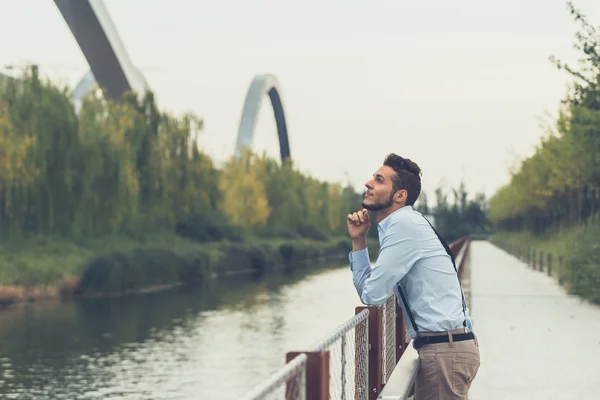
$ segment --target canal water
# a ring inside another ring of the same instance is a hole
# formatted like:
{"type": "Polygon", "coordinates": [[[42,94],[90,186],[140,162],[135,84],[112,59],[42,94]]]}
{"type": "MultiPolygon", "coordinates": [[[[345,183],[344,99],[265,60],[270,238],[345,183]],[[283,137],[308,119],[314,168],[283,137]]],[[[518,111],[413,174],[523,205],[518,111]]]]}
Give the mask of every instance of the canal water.
{"type": "Polygon", "coordinates": [[[322,268],[259,279],[246,276],[212,282],[208,288],[182,288],[166,292],[109,299],[98,299],[75,303],[61,302],[32,305],[0,312],[0,399],[82,399],[89,400],[112,399],[134,400],[141,399],[189,400],[194,399],[236,399],[265,378],[284,363],[286,352],[305,349],[354,315],[354,309],[359,303],[347,265],[322,268]]]}

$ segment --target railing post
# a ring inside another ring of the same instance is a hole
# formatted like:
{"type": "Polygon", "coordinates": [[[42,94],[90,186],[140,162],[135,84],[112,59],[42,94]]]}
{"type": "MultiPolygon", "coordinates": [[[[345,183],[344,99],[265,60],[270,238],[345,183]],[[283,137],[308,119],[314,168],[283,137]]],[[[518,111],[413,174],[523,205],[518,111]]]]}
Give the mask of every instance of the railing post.
{"type": "Polygon", "coordinates": [[[559,285],[562,285],[564,283],[563,280],[563,259],[561,255],[559,255],[558,258],[558,272],[557,270],[558,275],[558,279],[559,285]]]}
{"type": "Polygon", "coordinates": [[[396,301],[396,361],[397,364],[405,350],[406,344],[406,328],[404,323],[403,312],[401,308],[396,301]]]}
{"type": "Polygon", "coordinates": [[[533,248],[532,251],[532,259],[531,268],[535,270],[536,269],[537,259],[537,253],[535,248],[533,248]]]}
{"type": "Polygon", "coordinates": [[[548,253],[547,258],[547,272],[548,276],[552,276],[552,254],[550,253],[548,253]]]}
{"type": "Polygon", "coordinates": [[[543,257],[543,251],[540,251],[539,254],[539,271],[543,271],[544,258],[543,257]]]}
{"type": "Polygon", "coordinates": [[[520,257],[521,261],[524,261],[525,259],[525,248],[524,246],[520,246],[520,257]]]}
{"type": "Polygon", "coordinates": [[[342,368],[341,375],[341,388],[342,392],[341,394],[341,398],[344,399],[346,398],[345,392],[346,386],[346,372],[345,374],[346,368],[346,334],[343,334],[342,338],[341,339],[341,370],[342,368]]]}
{"type": "Polygon", "coordinates": [[[382,362],[383,358],[382,351],[382,307],[370,306],[372,307],[356,307],[356,313],[357,313],[367,308],[369,309],[369,330],[368,337],[369,341],[368,372],[368,386],[369,400],[376,400],[382,388],[382,362]]]}
{"type": "MultiPolygon", "coordinates": [[[[286,355],[286,362],[290,361],[300,354],[307,354],[306,375],[306,399],[323,400],[329,400],[330,395],[329,390],[329,379],[330,373],[329,369],[330,361],[330,354],[328,350],[324,351],[310,352],[288,352],[286,355]]],[[[291,392],[286,386],[286,394],[291,392]]]]}

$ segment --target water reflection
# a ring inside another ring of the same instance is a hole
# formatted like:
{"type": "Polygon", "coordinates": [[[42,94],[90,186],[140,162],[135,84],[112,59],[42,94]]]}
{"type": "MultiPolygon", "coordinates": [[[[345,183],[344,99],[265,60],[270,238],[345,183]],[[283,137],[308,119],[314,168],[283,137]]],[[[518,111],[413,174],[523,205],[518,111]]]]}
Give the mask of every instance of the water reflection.
{"type": "Polygon", "coordinates": [[[26,399],[232,399],[263,379],[283,362],[286,351],[299,350],[317,340],[351,316],[358,299],[353,289],[347,267],[317,270],[309,274],[304,271],[257,280],[247,276],[212,282],[210,286],[202,288],[182,288],[168,292],[109,299],[96,299],[78,303],[57,303],[32,306],[0,313],[0,397],[26,399]]]}

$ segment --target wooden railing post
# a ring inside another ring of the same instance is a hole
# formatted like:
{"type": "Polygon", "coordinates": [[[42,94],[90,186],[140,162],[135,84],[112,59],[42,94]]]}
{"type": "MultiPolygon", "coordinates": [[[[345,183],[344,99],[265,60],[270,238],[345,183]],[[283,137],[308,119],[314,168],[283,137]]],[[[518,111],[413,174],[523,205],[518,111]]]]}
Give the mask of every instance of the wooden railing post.
{"type": "Polygon", "coordinates": [[[368,376],[368,384],[369,400],[376,400],[382,388],[382,363],[383,359],[382,348],[382,337],[383,331],[382,322],[382,307],[371,306],[369,307],[356,307],[356,314],[364,309],[369,308],[369,319],[368,323],[369,327],[368,376]]]}
{"type": "MultiPolygon", "coordinates": [[[[329,369],[330,363],[330,353],[327,349],[326,351],[306,352],[290,352],[286,354],[286,362],[289,362],[300,354],[307,354],[306,375],[306,399],[323,400],[329,400],[330,396],[329,389],[329,379],[330,373],[329,369]]],[[[292,391],[288,388],[286,388],[286,393],[291,393],[292,391]]]]}

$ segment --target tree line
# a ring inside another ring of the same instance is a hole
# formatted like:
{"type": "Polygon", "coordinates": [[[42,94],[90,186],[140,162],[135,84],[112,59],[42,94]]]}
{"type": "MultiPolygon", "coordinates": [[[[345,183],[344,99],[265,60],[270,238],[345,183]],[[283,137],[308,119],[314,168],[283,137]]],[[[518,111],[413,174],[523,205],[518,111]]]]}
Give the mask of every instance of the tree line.
{"type": "Polygon", "coordinates": [[[4,239],[35,235],[100,235],[123,231],[153,228],[170,228],[192,216],[203,215],[217,216],[244,229],[271,234],[287,231],[304,231],[322,236],[344,234],[345,215],[360,205],[360,195],[349,187],[322,181],[302,173],[289,161],[282,164],[267,157],[249,153],[239,158],[230,158],[220,170],[198,146],[197,139],[202,129],[202,120],[193,114],[175,116],[158,110],[152,93],[148,93],[140,100],[132,93],[127,94],[121,103],[114,103],[99,96],[86,96],[78,113],[70,100],[67,89],[41,79],[35,69],[30,69],[18,79],[9,80],[0,86],[0,234],[4,239]]]}
{"type": "Polygon", "coordinates": [[[569,1],[568,10],[580,27],[576,34],[574,47],[581,52],[578,70],[552,56],[551,61],[560,69],[574,77],[568,92],[560,107],[559,117],[541,141],[533,155],[523,160],[520,166],[512,175],[509,183],[498,190],[490,200],[490,217],[501,229],[512,231],[528,230],[538,234],[545,231],[558,232],[566,228],[581,224],[585,221],[592,224],[598,224],[598,210],[600,206],[600,32],[588,22],[584,15],[569,1]]]}
{"type": "MultiPolygon", "coordinates": [[[[78,113],[69,97],[68,89],[43,80],[33,68],[20,77],[0,85],[0,234],[3,239],[17,239],[31,235],[59,235],[70,237],[152,229],[176,229],[188,236],[209,240],[213,238],[230,238],[235,235],[214,231],[226,226],[234,226],[258,235],[284,237],[299,236],[325,240],[328,236],[346,236],[346,214],[361,207],[362,195],[349,185],[322,181],[300,172],[290,160],[283,162],[249,152],[239,157],[232,157],[220,168],[196,145],[203,121],[193,113],[176,116],[158,110],[152,92],[140,99],[130,92],[118,105],[98,95],[85,97],[78,113]],[[212,232],[198,232],[198,226],[211,226],[212,232]]],[[[435,217],[439,229],[450,241],[470,232],[486,230],[486,199],[480,196],[468,202],[465,186],[453,190],[454,203],[440,187],[436,192],[435,217]]],[[[424,213],[430,212],[425,193],[418,203],[424,213]]]]}

